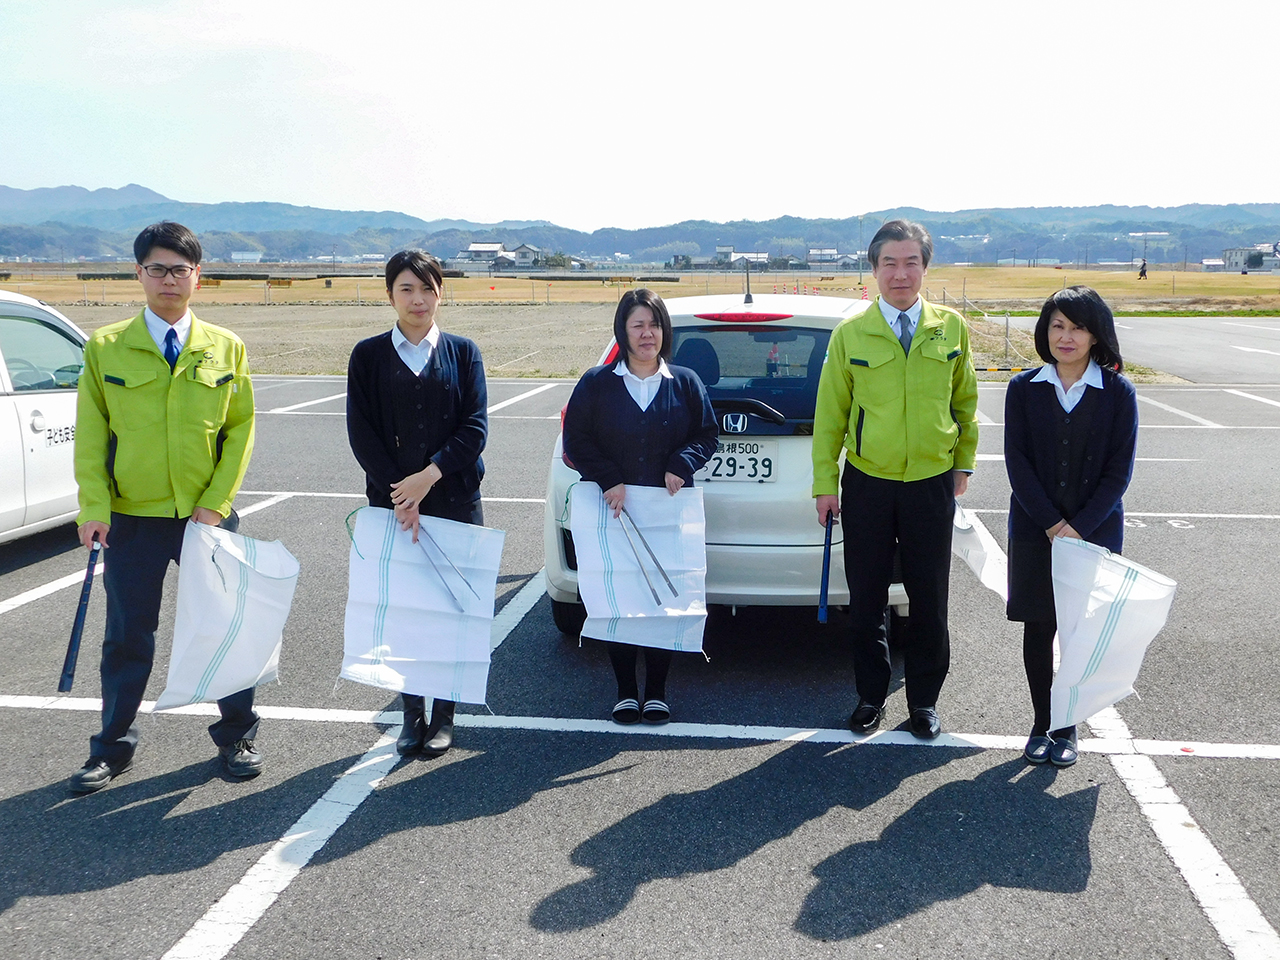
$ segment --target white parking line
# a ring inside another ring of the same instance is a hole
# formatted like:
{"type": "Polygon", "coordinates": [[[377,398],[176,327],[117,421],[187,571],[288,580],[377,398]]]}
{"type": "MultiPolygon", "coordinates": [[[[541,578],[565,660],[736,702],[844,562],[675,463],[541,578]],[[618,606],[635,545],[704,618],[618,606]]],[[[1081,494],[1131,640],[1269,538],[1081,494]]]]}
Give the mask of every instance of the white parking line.
{"type": "Polygon", "coordinates": [[[1263,330],[1270,332],[1280,332],[1280,326],[1264,326],[1259,324],[1255,324],[1227,321],[1220,321],[1224,325],[1263,330]]]}
{"type": "MultiPolygon", "coordinates": [[[[398,724],[390,728],[340,779],[292,825],[282,838],[165,954],[163,960],[220,960],[228,954],[314,856],[358,808],[399,760],[394,744],[401,730],[398,724]]],[[[491,630],[491,649],[497,648],[543,594],[543,574],[541,569],[495,617],[491,630]]]]}
{"type": "MultiPolygon", "coordinates": [[[[1235,874],[1174,792],[1149,756],[1115,753],[1109,760],[1225,945],[1237,960],[1274,960],[1280,956],[1280,938],[1251,898],[1235,874]]],[[[1115,739],[1132,739],[1127,726],[1112,707],[1088,721],[1093,731],[1115,739]]]]}
{"type": "MultiPolygon", "coordinates": [[[[67,575],[58,579],[24,592],[0,603],[0,616],[13,610],[71,586],[82,584],[84,580],[85,574],[81,572],[67,575]]],[[[95,568],[95,576],[100,576],[105,568],[105,561],[97,564],[95,568]]]]}
{"type": "Polygon", "coordinates": [[[397,725],[389,730],[309,808],[253,867],[163,956],[162,960],[219,960],[228,954],[316,854],[393,768],[399,758],[394,747],[401,728],[397,725]]]}
{"type": "Polygon", "coordinates": [[[1280,351],[1269,350],[1235,345],[1231,345],[1231,348],[1244,352],[1268,354],[1269,355],[1280,356],[1280,351]]]}
{"type": "Polygon", "coordinates": [[[287,413],[339,399],[345,398],[348,395],[344,392],[287,406],[275,408],[259,412],[276,414],[287,413]]]}
{"type": "MultiPolygon", "coordinates": [[[[1176,519],[1217,519],[1240,520],[1280,520],[1280,514],[1238,514],[1216,513],[1183,513],[1161,512],[1140,512],[1126,511],[1124,516],[1137,518],[1176,519]]],[[[968,511],[977,514],[1008,514],[1008,508],[973,508],[968,511]]]]}
{"type": "Polygon", "coordinates": [[[1137,395],[1138,400],[1149,404],[1166,411],[1193,421],[1207,427],[1218,428],[1222,428],[1222,425],[1188,412],[1153,399],[1144,395],[1137,395]]]}
{"type": "Polygon", "coordinates": [[[1280,407],[1280,401],[1259,396],[1235,389],[1228,389],[1223,392],[1274,406],[1280,407]]]}
{"type": "MultiPolygon", "coordinates": [[[[653,727],[644,725],[622,726],[605,719],[538,717],[459,713],[455,719],[456,726],[477,729],[639,736],[766,742],[808,742],[812,743],[1023,751],[1026,736],[949,732],[932,741],[919,740],[907,731],[888,730],[857,738],[846,728],[787,727],[679,722],[653,727]]],[[[1098,755],[1142,755],[1174,758],[1191,762],[1201,759],[1280,760],[1280,744],[1214,743],[1185,740],[1134,739],[1115,735],[1102,713],[1087,721],[1096,736],[1079,739],[1080,752],[1098,755]]],[[[401,722],[400,710],[362,710],[254,705],[264,720],[392,726],[401,722]]],[[[53,696],[0,695],[0,708],[100,713],[101,699],[53,696]]],[[[533,603],[519,613],[520,593],[495,618],[491,643],[500,645],[513,628],[499,629],[504,613],[517,624],[542,595],[541,576],[534,578],[533,603]]],[[[163,716],[219,717],[216,703],[199,703],[164,711],[163,716]]],[[[139,714],[154,714],[154,701],[143,701],[139,714]]]]}
{"type": "Polygon", "coordinates": [[[554,388],[560,385],[559,383],[545,384],[488,407],[488,413],[491,414],[535,395],[554,388]]]}

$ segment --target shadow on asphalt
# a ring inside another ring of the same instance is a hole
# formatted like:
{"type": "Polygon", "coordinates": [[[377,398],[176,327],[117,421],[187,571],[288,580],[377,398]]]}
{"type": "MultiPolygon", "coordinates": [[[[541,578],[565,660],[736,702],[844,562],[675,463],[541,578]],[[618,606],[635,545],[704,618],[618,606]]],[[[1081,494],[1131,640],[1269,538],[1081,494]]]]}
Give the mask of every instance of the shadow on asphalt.
{"type": "Polygon", "coordinates": [[[1057,798],[1045,792],[1056,772],[1041,766],[1017,778],[1027,767],[1020,758],[989,769],[973,779],[949,782],[932,792],[887,827],[878,840],[854,844],[815,867],[813,872],[820,882],[806,899],[795,925],[798,932],[820,940],[847,940],[893,923],[939,902],[959,898],[985,885],[1059,893],[1075,893],[1085,890],[1092,869],[1089,842],[1100,789],[1094,785],[1057,798]]]}
{"type": "Polygon", "coordinates": [[[48,530],[0,545],[0,575],[8,574],[45,560],[80,549],[75,523],[68,523],[48,530]]]}
{"type": "Polygon", "coordinates": [[[187,813],[172,813],[197,787],[225,778],[216,759],[198,762],[164,775],[139,780],[129,772],[98,793],[74,798],[63,781],[0,801],[0,914],[9,909],[21,898],[58,896],[112,888],[146,876],[178,874],[207,866],[227,852],[274,842],[355,760],[349,756],[315,768],[264,789],[233,795],[226,802],[187,813]]]}

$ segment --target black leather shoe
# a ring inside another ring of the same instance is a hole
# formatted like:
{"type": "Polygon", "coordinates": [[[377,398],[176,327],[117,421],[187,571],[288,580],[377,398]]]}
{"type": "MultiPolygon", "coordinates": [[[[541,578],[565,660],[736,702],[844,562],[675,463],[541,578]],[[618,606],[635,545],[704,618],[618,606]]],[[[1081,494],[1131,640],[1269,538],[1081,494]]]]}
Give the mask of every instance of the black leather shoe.
{"type": "Polygon", "coordinates": [[[1049,753],[1049,761],[1056,767],[1063,768],[1071,766],[1077,762],[1078,756],[1076,733],[1073,728],[1068,735],[1055,737],[1049,753]]]}
{"type": "Polygon", "coordinates": [[[83,794],[95,792],[103,788],[114,778],[128,771],[132,766],[132,757],[118,764],[112,765],[104,758],[91,756],[81,769],[70,778],[69,787],[72,793],[83,794]]]}
{"type": "Polygon", "coordinates": [[[1053,739],[1045,735],[1036,735],[1032,734],[1029,738],[1024,749],[1024,759],[1029,763],[1035,765],[1043,764],[1049,760],[1051,749],[1054,743],[1053,739]]]}
{"type": "Polygon", "coordinates": [[[433,758],[441,756],[451,748],[453,741],[453,727],[455,707],[455,702],[436,699],[433,704],[430,724],[425,731],[422,752],[424,757],[433,758]]]}
{"type": "Polygon", "coordinates": [[[256,777],[263,771],[263,756],[256,750],[252,739],[242,739],[232,744],[219,747],[219,753],[222,765],[227,774],[233,777],[244,779],[256,777]]]}
{"type": "Polygon", "coordinates": [[[876,730],[880,725],[883,715],[884,705],[874,705],[860,698],[859,702],[849,719],[849,729],[856,734],[867,734],[876,730]]]}
{"type": "Polygon", "coordinates": [[[929,740],[937,738],[941,732],[941,724],[935,707],[914,707],[910,709],[909,723],[910,731],[916,738],[929,740]]]}
{"type": "Polygon", "coordinates": [[[399,755],[406,756],[418,753],[422,748],[426,724],[421,716],[405,715],[402,725],[402,732],[396,743],[396,749],[399,755]]]}

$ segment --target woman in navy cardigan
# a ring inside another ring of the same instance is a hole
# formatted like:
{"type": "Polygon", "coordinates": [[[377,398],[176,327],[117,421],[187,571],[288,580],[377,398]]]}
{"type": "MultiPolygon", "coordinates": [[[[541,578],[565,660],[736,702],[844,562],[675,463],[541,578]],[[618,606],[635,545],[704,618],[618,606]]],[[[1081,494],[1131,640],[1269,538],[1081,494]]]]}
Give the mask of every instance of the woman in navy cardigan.
{"type": "MultiPolygon", "coordinates": [[[[369,505],[393,510],[403,529],[412,531],[416,543],[421,514],[479,525],[483,524],[479,487],[485,471],[480,455],[487,439],[487,387],[479,348],[471,340],[441,332],[434,320],[443,287],[440,264],[433,256],[417,251],[402,251],[389,259],[385,273],[388,295],[399,319],[391,331],[359,342],[352,351],[348,370],[347,423],[350,446],[367,479],[369,505]]],[[[396,747],[403,756],[420,752],[433,758],[446,752],[452,744],[455,703],[435,698],[429,724],[425,723],[425,697],[403,693],[403,727],[396,747]]]]}
{"type": "Polygon", "coordinates": [[[1056,616],[1052,584],[1051,546],[1054,537],[1082,538],[1119,554],[1122,547],[1124,523],[1122,497],[1132,477],[1138,425],[1136,397],[1132,383],[1119,373],[1123,368],[1111,310],[1091,287],[1073,286],[1054,293],[1044,304],[1035,331],[1036,350],[1046,366],[1018,374],[1008,383],[1005,412],[1005,462],[1012,490],[1008,527],[1008,619],[1024,622],[1023,657],[1034,710],[1034,724],[1023,754],[1029,763],[1070,767],[1077,759],[1075,726],[1049,732],[1056,616]]]}
{"type": "MultiPolygon", "coordinates": [[[[616,518],[624,507],[627,485],[665,487],[671,495],[693,483],[693,476],[715,452],[718,431],[706,388],[691,369],[666,364],[671,355],[672,330],[668,310],[658,295],[646,289],[625,292],[615,313],[614,332],[619,354],[614,362],[589,370],[577,384],[565,411],[563,453],[584,479],[597,483],[616,518]]],[[[636,645],[613,642],[607,643],[617,682],[618,701],[611,714],[617,723],[667,723],[671,714],[665,699],[665,685],[673,651],[646,647],[645,696],[641,707],[636,671],[638,650],[636,645]]]]}

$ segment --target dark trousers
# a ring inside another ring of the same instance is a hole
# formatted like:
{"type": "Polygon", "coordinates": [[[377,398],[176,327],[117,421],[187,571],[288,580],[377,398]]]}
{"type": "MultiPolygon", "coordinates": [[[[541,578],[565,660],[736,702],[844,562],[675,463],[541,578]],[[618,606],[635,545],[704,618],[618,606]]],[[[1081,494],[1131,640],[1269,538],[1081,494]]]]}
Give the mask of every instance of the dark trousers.
{"type": "MultiPolygon", "coordinates": [[[[103,703],[101,732],[92,737],[90,754],[118,764],[132,757],[140,733],[135,719],[152,669],[164,580],[170,561],[179,562],[187,518],[141,517],[112,513],[103,576],[107,599],[107,621],[100,668],[103,703]]],[[[253,709],[254,691],[251,687],[218,701],[222,719],[208,727],[215,744],[221,746],[256,737],[258,716],[253,709]]],[[[235,513],[221,525],[234,531],[239,522],[235,513]]]]}
{"type": "Polygon", "coordinates": [[[904,585],[911,603],[904,652],[906,695],[910,707],[934,707],[949,668],[950,651],[947,618],[952,531],[955,506],[954,483],[951,471],[924,480],[908,482],[882,480],[847,465],[842,479],[841,522],[844,528],[844,557],[850,596],[850,617],[857,691],[862,700],[878,705],[885,702],[892,674],[884,617],[892,575],[895,545],[899,551],[904,585]]]}
{"type": "MultiPolygon", "coordinates": [[[[1051,719],[1051,689],[1054,676],[1053,661],[1053,641],[1056,631],[1056,621],[1024,621],[1023,659],[1033,706],[1034,715],[1032,735],[1048,735],[1051,719]]],[[[1075,732],[1075,726],[1054,730],[1050,735],[1055,738],[1072,736],[1075,732]]]]}
{"type": "MultiPolygon", "coordinates": [[[[481,500],[455,507],[437,508],[423,514],[475,525],[483,525],[483,512],[481,500]]],[[[402,693],[403,724],[407,725],[425,717],[425,701],[424,696],[402,693]]],[[[452,701],[435,700],[440,704],[448,704],[452,701]]]]}

